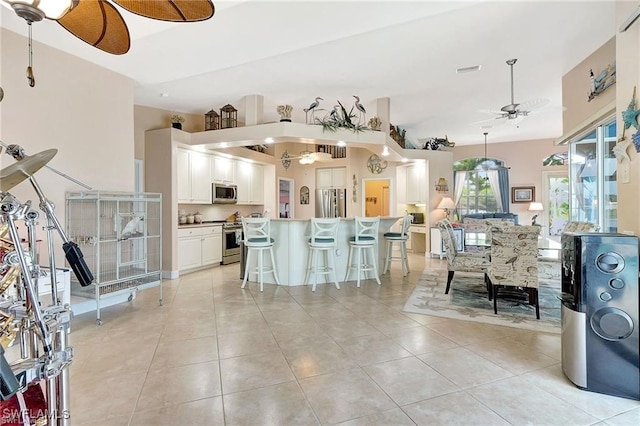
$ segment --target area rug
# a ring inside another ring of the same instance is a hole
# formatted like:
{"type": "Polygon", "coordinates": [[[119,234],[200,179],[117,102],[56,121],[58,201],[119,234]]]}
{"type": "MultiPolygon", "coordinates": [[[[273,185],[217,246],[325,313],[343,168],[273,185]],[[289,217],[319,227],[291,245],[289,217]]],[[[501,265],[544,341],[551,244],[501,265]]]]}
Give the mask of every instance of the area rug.
{"type": "Polygon", "coordinates": [[[493,302],[489,301],[482,274],[472,273],[456,272],[448,295],[444,294],[448,272],[443,269],[426,269],[418,282],[414,291],[403,308],[404,312],[422,314],[499,325],[552,333],[560,333],[560,302],[558,298],[561,292],[560,273],[560,262],[539,262],[539,287],[540,321],[535,318],[535,307],[525,302],[498,299],[498,315],[493,313],[493,302]]]}

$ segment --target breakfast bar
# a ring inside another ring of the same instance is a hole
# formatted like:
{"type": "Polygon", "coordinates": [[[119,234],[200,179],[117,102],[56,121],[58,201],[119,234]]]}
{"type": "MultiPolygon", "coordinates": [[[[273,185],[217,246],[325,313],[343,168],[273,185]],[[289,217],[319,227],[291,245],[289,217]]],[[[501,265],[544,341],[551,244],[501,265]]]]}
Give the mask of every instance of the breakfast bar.
{"type": "MultiPolygon", "coordinates": [[[[304,281],[309,253],[308,241],[310,236],[310,220],[292,219],[271,219],[271,235],[274,240],[274,252],[278,277],[282,286],[295,286],[304,285],[304,281]]],[[[349,238],[354,235],[355,230],[353,218],[340,219],[337,244],[335,252],[335,259],[337,278],[338,282],[343,282],[346,274],[349,249],[349,238]]],[[[394,224],[398,221],[399,217],[381,217],[378,233],[378,244],[376,249],[378,277],[384,266],[384,233],[389,231],[394,224]]],[[[276,283],[271,274],[266,274],[263,280],[267,283],[276,283]]],[[[254,258],[248,268],[255,268],[258,260],[254,258]]],[[[256,282],[256,274],[251,274],[250,281],[256,282]]],[[[327,276],[318,278],[318,283],[323,283],[327,276]]],[[[351,273],[349,280],[355,280],[355,274],[351,273]]],[[[312,275],[311,280],[316,279],[312,275]]]]}

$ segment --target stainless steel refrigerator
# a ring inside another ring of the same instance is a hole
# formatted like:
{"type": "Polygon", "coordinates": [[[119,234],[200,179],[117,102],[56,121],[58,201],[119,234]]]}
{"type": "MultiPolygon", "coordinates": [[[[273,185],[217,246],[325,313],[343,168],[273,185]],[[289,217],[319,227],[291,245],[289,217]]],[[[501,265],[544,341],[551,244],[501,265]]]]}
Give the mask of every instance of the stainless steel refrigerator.
{"type": "Polygon", "coordinates": [[[319,218],[346,217],[347,189],[343,188],[338,189],[317,189],[316,192],[315,216],[319,218]]]}

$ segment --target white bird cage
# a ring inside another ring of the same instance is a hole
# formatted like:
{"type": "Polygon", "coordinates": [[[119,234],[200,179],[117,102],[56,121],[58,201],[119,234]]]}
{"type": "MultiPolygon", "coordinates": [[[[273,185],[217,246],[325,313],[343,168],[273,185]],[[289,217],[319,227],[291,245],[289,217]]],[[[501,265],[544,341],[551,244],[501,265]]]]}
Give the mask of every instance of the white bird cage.
{"type": "Polygon", "coordinates": [[[68,238],[81,248],[87,265],[95,277],[92,286],[82,287],[72,274],[71,295],[76,296],[95,298],[98,324],[102,324],[100,317],[100,301],[104,298],[129,293],[128,300],[132,300],[139,290],[160,285],[160,304],[162,304],[162,292],[161,265],[162,255],[161,217],[162,199],[160,193],[140,193],[89,191],[82,192],[70,192],[66,194],[66,230],[68,238]]]}

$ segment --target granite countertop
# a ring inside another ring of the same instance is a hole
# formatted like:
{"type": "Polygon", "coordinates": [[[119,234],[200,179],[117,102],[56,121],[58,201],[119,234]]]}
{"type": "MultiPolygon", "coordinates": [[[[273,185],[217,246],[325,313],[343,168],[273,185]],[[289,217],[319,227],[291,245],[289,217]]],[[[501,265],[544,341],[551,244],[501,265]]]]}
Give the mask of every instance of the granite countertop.
{"type": "Polygon", "coordinates": [[[227,220],[212,220],[210,221],[203,221],[202,223],[186,224],[180,224],[178,225],[178,229],[189,228],[206,227],[217,226],[223,226],[221,225],[227,222],[227,220]]]}

